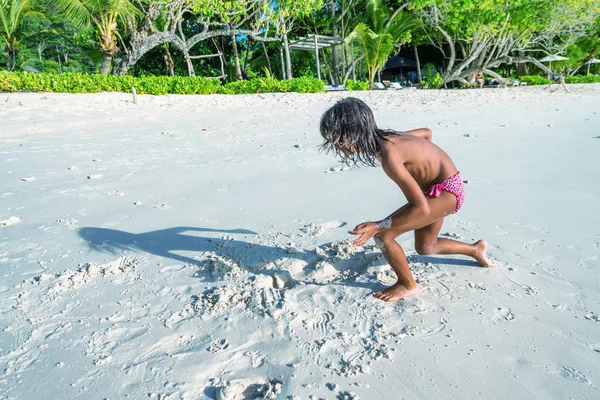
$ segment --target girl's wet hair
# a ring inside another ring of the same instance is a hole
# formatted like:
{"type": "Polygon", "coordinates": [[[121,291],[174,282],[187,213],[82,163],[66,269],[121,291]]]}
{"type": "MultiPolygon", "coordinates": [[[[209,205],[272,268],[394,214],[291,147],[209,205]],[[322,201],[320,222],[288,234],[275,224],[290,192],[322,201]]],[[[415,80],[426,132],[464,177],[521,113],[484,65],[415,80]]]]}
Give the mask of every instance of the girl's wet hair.
{"type": "Polygon", "coordinates": [[[324,140],[320,148],[328,153],[333,152],[346,164],[373,166],[379,165],[380,149],[377,139],[389,140],[385,137],[395,134],[394,131],[378,129],[372,111],[364,102],[356,98],[346,98],[340,100],[323,114],[320,123],[320,132],[324,140]]]}

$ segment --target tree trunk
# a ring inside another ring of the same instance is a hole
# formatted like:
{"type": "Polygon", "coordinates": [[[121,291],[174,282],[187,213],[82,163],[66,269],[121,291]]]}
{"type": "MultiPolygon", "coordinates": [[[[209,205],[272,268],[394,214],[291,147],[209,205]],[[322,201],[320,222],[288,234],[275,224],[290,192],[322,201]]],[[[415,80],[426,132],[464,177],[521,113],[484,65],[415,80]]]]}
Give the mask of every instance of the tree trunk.
{"type": "Polygon", "coordinates": [[[287,31],[283,34],[284,48],[285,57],[286,65],[287,75],[286,79],[292,79],[293,77],[291,62],[290,52],[288,39],[287,35],[287,31]]]}
{"type": "Polygon", "coordinates": [[[507,80],[495,72],[489,69],[484,68],[483,70],[482,68],[482,72],[491,76],[495,79],[504,87],[508,86],[507,85],[507,80]]]}
{"type": "MultiPolygon", "coordinates": [[[[364,54],[359,57],[360,58],[354,59],[353,57],[352,63],[349,69],[348,68],[345,74],[344,77],[342,84],[343,83],[344,85],[349,77],[349,75],[355,71],[355,67],[356,63],[360,61],[365,57],[364,54]]],[[[355,80],[357,79],[352,79],[355,80]]]]}
{"type": "Polygon", "coordinates": [[[377,69],[372,69],[374,70],[369,71],[369,84],[371,89],[375,88],[374,87],[374,80],[377,73],[377,69]]]}
{"type": "Polygon", "coordinates": [[[101,74],[106,75],[110,72],[110,68],[112,59],[112,55],[107,54],[103,54],[102,62],[101,66],[100,71],[101,74]]]}
{"type": "MultiPolygon", "coordinates": [[[[528,75],[529,72],[528,63],[522,63],[517,66],[517,77],[528,75]]],[[[519,57],[524,57],[525,55],[524,51],[520,50],[519,49],[518,55],[519,53],[519,57]]]]}
{"type": "MultiPolygon", "coordinates": [[[[339,84],[339,77],[338,58],[338,54],[337,47],[335,44],[332,48],[332,66],[333,84],[339,84]]],[[[334,20],[335,18],[335,0],[330,0],[329,9],[329,15],[331,19],[330,27],[332,31],[333,36],[337,37],[338,35],[337,25],[336,25],[334,20]]]]}
{"type": "Polygon", "coordinates": [[[195,72],[191,58],[190,59],[189,54],[187,48],[184,52],[184,57],[186,61],[188,69],[188,75],[191,76],[195,76],[195,72]]]}
{"type": "Polygon", "coordinates": [[[273,73],[272,70],[269,56],[265,45],[264,42],[261,42],[262,47],[265,55],[266,60],[269,73],[272,76],[273,73]]]}
{"type": "Polygon", "coordinates": [[[445,67],[446,71],[446,75],[450,74],[454,65],[456,58],[456,52],[455,45],[454,41],[450,35],[438,25],[436,25],[436,27],[442,34],[446,40],[449,46],[450,53],[450,57],[448,63],[449,64],[445,67]]]}
{"type": "Polygon", "coordinates": [[[174,76],[174,63],[170,52],[167,43],[163,44],[163,46],[165,52],[165,56],[164,56],[166,67],[170,76],[174,76]]]}
{"type": "Polygon", "coordinates": [[[221,79],[225,79],[226,78],[225,69],[225,62],[222,49],[218,44],[217,40],[213,37],[211,39],[219,55],[220,64],[221,72],[221,79]]]}
{"type": "Polygon", "coordinates": [[[233,52],[235,67],[235,71],[236,79],[240,80],[243,79],[239,58],[237,42],[235,31],[232,34],[232,42],[233,52]]]}
{"type": "Polygon", "coordinates": [[[63,72],[62,71],[62,65],[60,56],[60,52],[58,46],[58,44],[56,47],[57,59],[59,67],[59,71],[63,72]]]}
{"type": "Polygon", "coordinates": [[[115,59],[115,64],[113,68],[113,75],[117,76],[121,76],[125,75],[128,71],[129,66],[127,57],[123,58],[121,58],[115,59]]]}
{"type": "Polygon", "coordinates": [[[333,72],[328,63],[327,60],[325,52],[325,49],[322,49],[322,59],[324,63],[328,74],[331,82],[335,82],[334,76],[333,76],[332,72],[333,72]]]}
{"type": "Polygon", "coordinates": [[[417,83],[421,84],[421,69],[419,56],[418,51],[416,44],[413,43],[413,47],[414,51],[416,64],[417,68],[417,83]]]}
{"type": "Polygon", "coordinates": [[[248,42],[244,63],[242,70],[243,76],[246,79],[248,77],[247,70],[247,64],[249,59],[250,51],[251,53],[252,38],[250,37],[247,38],[248,42]]]}

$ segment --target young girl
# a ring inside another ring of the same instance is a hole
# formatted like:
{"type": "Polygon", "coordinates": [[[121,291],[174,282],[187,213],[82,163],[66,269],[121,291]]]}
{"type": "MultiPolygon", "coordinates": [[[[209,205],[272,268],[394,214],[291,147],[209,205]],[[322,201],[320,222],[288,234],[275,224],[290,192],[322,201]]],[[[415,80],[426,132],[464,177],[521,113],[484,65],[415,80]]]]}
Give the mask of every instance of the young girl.
{"type": "Polygon", "coordinates": [[[483,240],[470,244],[438,237],[444,218],[460,209],[464,199],[464,185],[459,173],[449,156],[431,141],[433,133],[427,127],[404,132],[382,130],[377,127],[371,109],[362,101],[353,97],[341,100],[323,114],[320,124],[320,132],[324,139],[322,149],[333,152],[345,162],[360,165],[375,166],[380,163],[384,171],[401,189],[408,202],[383,220],[361,223],[348,233],[360,236],[352,243],[358,246],[365,245],[372,236],[398,277],[397,283],[387,289],[374,293],[375,298],[388,302],[419,294],[419,288],[410,271],[404,251],[395,239],[405,232],[414,231],[416,252],[422,255],[443,254],[461,254],[471,256],[484,266],[491,266],[486,256],[487,243],[483,240]]]}

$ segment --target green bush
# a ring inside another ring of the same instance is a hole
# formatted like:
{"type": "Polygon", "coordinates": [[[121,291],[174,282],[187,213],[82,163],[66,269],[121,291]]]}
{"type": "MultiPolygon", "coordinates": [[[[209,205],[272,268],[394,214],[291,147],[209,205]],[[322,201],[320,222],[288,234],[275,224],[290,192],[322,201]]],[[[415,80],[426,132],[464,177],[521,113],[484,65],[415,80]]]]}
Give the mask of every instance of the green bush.
{"type": "Polygon", "coordinates": [[[569,76],[565,77],[565,82],[568,83],[600,83],[600,75],[595,75],[589,74],[591,75],[575,76],[569,76]]]}
{"type": "Polygon", "coordinates": [[[303,93],[312,93],[323,92],[324,90],[325,83],[317,78],[311,77],[300,77],[298,78],[294,78],[288,81],[292,92],[303,93]]]}
{"type": "MultiPolygon", "coordinates": [[[[600,83],[600,75],[595,75],[589,74],[591,75],[571,76],[565,76],[565,83],[600,83]]],[[[522,76],[517,79],[523,82],[526,82],[531,85],[547,85],[549,82],[547,76],[522,76]]]]}
{"type": "Polygon", "coordinates": [[[70,93],[125,92],[130,92],[132,87],[136,88],[137,93],[157,95],[170,94],[239,94],[285,92],[312,93],[324,91],[324,83],[316,78],[302,77],[284,81],[280,81],[272,77],[252,79],[232,82],[222,85],[221,80],[199,77],[190,77],[146,76],[142,77],[124,76],[108,76],[96,74],[70,73],[56,74],[0,71],[0,91],[36,91],[70,93]]]}
{"type": "Polygon", "coordinates": [[[425,89],[437,89],[441,87],[443,79],[439,73],[437,73],[433,76],[424,76],[422,79],[422,88],[425,89]]]}
{"type": "Polygon", "coordinates": [[[350,91],[357,91],[368,90],[370,89],[370,85],[368,81],[361,81],[347,80],[346,83],[346,89],[350,91]]]}
{"type": "Polygon", "coordinates": [[[517,78],[520,82],[525,82],[529,85],[543,85],[548,84],[548,78],[545,76],[521,76],[517,78]]]}

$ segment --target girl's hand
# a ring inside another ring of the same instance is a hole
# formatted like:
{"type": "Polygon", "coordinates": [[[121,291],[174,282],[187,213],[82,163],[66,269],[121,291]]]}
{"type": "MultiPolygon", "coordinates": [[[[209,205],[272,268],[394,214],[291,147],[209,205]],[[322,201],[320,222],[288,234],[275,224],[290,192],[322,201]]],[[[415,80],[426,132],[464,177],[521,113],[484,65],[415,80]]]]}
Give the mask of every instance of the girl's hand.
{"type": "Polygon", "coordinates": [[[351,242],[356,246],[360,246],[364,245],[375,235],[381,231],[377,226],[377,222],[366,222],[358,225],[352,230],[347,233],[355,235],[361,235],[357,239],[351,242]]]}

